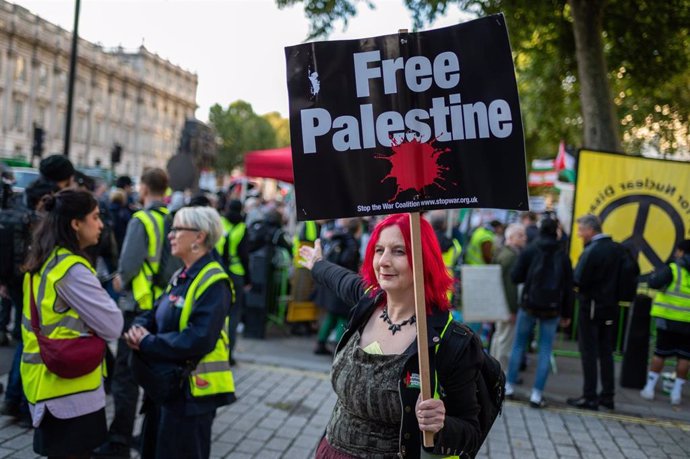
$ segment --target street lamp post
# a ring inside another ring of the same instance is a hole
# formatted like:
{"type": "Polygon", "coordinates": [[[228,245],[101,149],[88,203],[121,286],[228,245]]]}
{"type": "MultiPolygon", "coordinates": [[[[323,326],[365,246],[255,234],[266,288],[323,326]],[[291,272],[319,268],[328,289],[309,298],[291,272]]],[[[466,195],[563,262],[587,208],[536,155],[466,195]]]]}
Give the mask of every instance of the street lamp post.
{"type": "Polygon", "coordinates": [[[75,6],[74,23],[70,61],[70,68],[68,82],[67,109],[66,116],[63,154],[68,157],[69,156],[71,139],[71,130],[73,106],[74,90],[76,75],[76,71],[78,40],[78,30],[80,7],[80,0],[75,0],[75,6]]]}

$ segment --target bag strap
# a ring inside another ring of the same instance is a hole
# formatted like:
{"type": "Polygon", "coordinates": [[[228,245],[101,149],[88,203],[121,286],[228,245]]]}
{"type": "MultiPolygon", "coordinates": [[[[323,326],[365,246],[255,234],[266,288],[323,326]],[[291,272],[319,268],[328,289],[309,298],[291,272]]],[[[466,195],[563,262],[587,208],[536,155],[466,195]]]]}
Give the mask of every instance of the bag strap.
{"type": "Polygon", "coordinates": [[[224,243],[222,258],[228,270],[229,270],[230,264],[230,247],[232,228],[231,231],[228,231],[225,236],[225,245],[224,243]]]}
{"type": "Polygon", "coordinates": [[[37,307],[34,294],[33,283],[33,274],[29,273],[30,279],[30,304],[31,326],[33,331],[36,335],[40,335],[40,328],[37,307]]]}

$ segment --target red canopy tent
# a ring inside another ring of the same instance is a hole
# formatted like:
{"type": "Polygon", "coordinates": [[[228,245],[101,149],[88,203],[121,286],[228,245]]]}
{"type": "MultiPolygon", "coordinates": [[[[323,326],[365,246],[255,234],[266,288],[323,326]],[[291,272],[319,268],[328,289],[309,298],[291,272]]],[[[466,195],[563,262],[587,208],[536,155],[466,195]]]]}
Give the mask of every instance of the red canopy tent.
{"type": "Polygon", "coordinates": [[[270,178],[290,183],[294,183],[291,152],[291,147],[286,147],[282,148],[252,151],[245,154],[244,164],[245,166],[245,174],[250,177],[270,178]]]}

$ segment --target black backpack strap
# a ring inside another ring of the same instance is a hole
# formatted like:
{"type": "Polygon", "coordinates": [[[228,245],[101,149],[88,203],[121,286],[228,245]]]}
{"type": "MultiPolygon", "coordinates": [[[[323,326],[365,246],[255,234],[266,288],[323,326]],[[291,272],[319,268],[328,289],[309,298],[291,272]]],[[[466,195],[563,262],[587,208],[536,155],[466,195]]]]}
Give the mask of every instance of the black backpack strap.
{"type": "Polygon", "coordinates": [[[223,249],[222,259],[226,268],[228,272],[230,268],[230,250],[231,236],[232,230],[228,231],[225,237],[225,243],[223,249]]]}

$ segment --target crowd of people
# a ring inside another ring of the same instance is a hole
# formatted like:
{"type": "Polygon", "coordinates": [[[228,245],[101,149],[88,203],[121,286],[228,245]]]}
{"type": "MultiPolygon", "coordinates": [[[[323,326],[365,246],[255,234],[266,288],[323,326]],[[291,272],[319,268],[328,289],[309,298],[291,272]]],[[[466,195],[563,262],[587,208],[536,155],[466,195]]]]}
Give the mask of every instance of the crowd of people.
{"type": "MultiPolygon", "coordinates": [[[[575,327],[582,364],[583,391],[566,402],[580,409],[614,408],[613,346],[628,250],[605,233],[596,215],[577,218],[577,234],[585,248],[577,261],[569,258],[568,237],[554,215],[525,212],[508,225],[493,219],[465,234],[449,224],[447,211],[429,211],[420,222],[432,370],[438,391],[430,400],[419,399],[417,336],[411,254],[410,222],[407,215],[300,222],[291,239],[286,230],[287,212],[280,202],[264,202],[256,196],[240,201],[234,193],[171,194],[166,171],[154,168],[143,171],[136,192],[130,177],[119,177],[112,187],[76,171],[66,156],[54,155],[41,161],[39,179],[20,194],[11,194],[11,174],[3,174],[1,217],[13,234],[0,274],[0,345],[9,341],[9,323],[14,323],[11,339],[18,342],[1,412],[34,429],[34,450],[46,456],[129,457],[132,445],[145,457],[206,457],[210,456],[211,430],[217,408],[234,402],[233,353],[239,328],[249,337],[262,338],[269,306],[276,301],[276,271],[289,270],[294,300],[314,302],[323,312],[320,322],[302,324],[316,335],[314,353],[333,356],[332,383],[338,399],[317,451],[318,458],[419,457],[424,453],[473,457],[484,438],[477,387],[484,349],[498,360],[506,374],[505,395],[513,398],[533,342],[538,348],[529,406],[542,408],[558,328],[575,327]],[[462,283],[460,266],[499,265],[508,320],[461,325],[461,290],[479,287],[462,283]],[[134,436],[140,388],[144,388],[142,432],[134,436]],[[105,392],[112,393],[115,415],[108,426],[105,415],[105,392]],[[434,447],[423,447],[419,431],[434,436],[434,447]],[[104,343],[118,341],[114,355],[104,343]],[[56,347],[80,342],[80,349],[56,347]]],[[[690,361],[690,240],[679,243],[674,259],[648,276],[649,286],[658,290],[651,313],[656,320],[657,340],[642,398],[651,400],[666,359],[675,356],[678,366],[670,403],[679,404],[690,361]]]]}
{"type": "Polygon", "coordinates": [[[16,418],[21,426],[34,428],[34,451],[50,457],[130,457],[130,447],[138,447],[143,457],[209,457],[212,422],[218,407],[234,402],[233,349],[246,295],[265,295],[259,289],[268,287],[259,267],[250,268],[251,255],[267,245],[292,249],[281,228],[283,220],[281,207],[252,198],[242,203],[231,195],[202,193],[192,196],[171,195],[166,171],[154,168],[144,170],[136,193],[131,178],[120,176],[109,191],[103,182],[78,172],[66,156],[54,155],[40,161],[40,177],[22,193],[13,193],[11,172],[3,172],[2,202],[3,236],[3,267],[0,277],[2,344],[7,344],[9,326],[14,323],[11,339],[17,343],[1,413],[16,418]],[[145,418],[140,436],[133,435],[141,386],[145,394],[141,407],[145,418]],[[105,391],[112,393],[115,411],[112,421],[106,426],[105,391]],[[105,342],[117,342],[114,356],[105,342]],[[251,226],[245,224],[245,215],[250,216],[251,226]]]}

